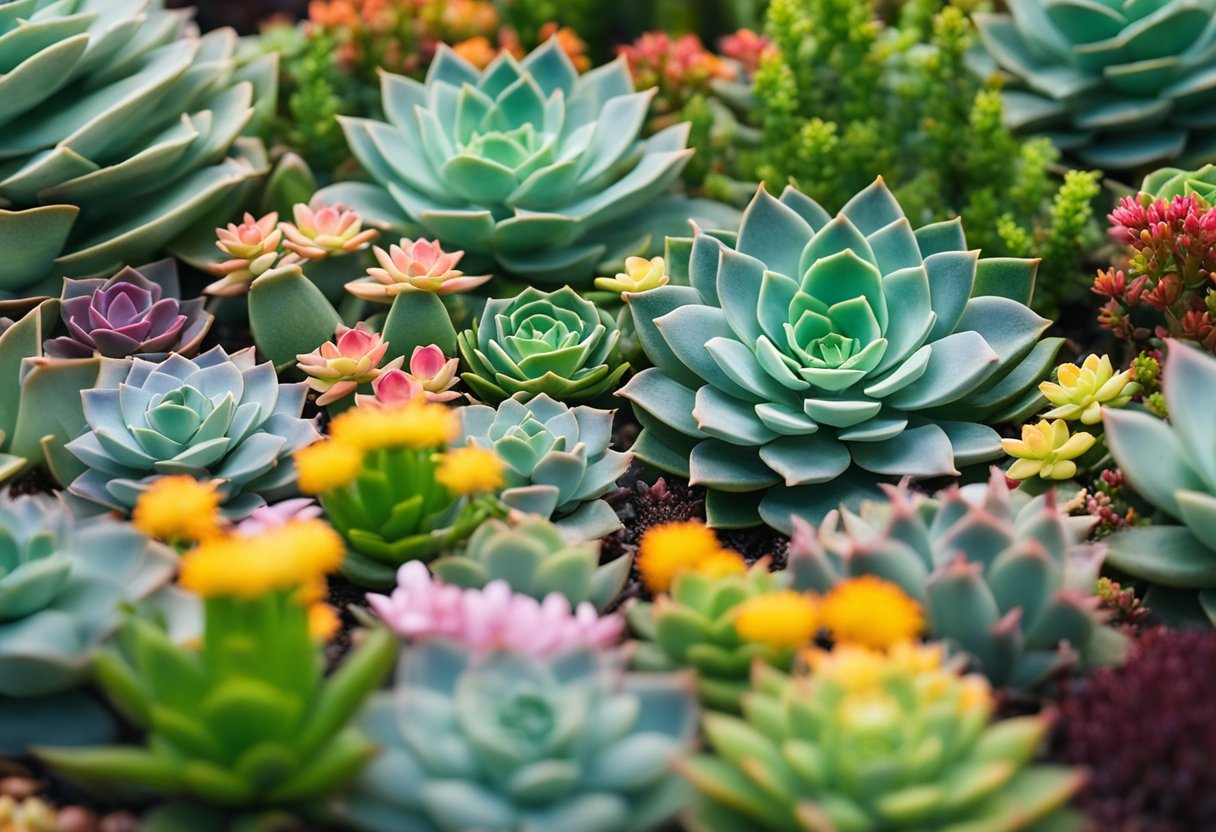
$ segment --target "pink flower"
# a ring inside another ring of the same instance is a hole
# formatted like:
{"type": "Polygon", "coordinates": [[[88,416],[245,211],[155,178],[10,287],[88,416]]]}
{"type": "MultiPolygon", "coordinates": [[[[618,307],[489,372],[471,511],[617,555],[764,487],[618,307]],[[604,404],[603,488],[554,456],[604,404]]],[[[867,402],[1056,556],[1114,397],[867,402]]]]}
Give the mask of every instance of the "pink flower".
{"type": "Polygon", "coordinates": [[[307,383],[310,388],[320,393],[316,404],[324,406],[354,392],[360,384],[374,382],[382,373],[399,369],[403,362],[402,356],[395,359],[383,368],[379,366],[389,346],[378,333],[372,332],[366,323],[360,322],[353,329],[338,325],[335,341],[325,343],[312,353],[297,355],[297,367],[308,376],[307,383]]]}
{"type": "Polygon", "coordinates": [[[456,372],[458,365],[458,358],[447,359],[437,345],[415,347],[410,362],[409,373],[399,369],[388,370],[372,381],[373,395],[356,395],[356,403],[361,406],[374,405],[393,407],[402,405],[422,395],[431,402],[444,402],[459,398],[460,394],[452,389],[457,383],[456,372]]]}
{"type": "MultiPolygon", "coordinates": [[[[257,220],[247,212],[240,225],[230,223],[225,229],[217,229],[217,247],[233,259],[209,266],[210,271],[221,278],[204,288],[205,293],[222,297],[236,296],[245,293],[252,281],[274,267],[279,258],[279,247],[282,241],[282,233],[278,228],[278,214],[273,212],[257,220]]],[[[290,255],[278,265],[288,265],[289,261],[294,262],[296,258],[290,255]]]]}
{"type": "Polygon", "coordinates": [[[395,407],[406,404],[416,398],[425,394],[421,384],[409,374],[397,367],[385,371],[372,381],[373,395],[356,394],[356,406],[372,406],[395,407]]]}
{"type": "Polygon", "coordinates": [[[379,235],[375,229],[362,229],[362,218],[356,213],[338,206],[325,206],[315,210],[302,203],[294,206],[293,211],[295,224],[283,223],[278,227],[286,237],[285,247],[304,259],[317,260],[332,255],[351,253],[363,248],[379,235]]]}
{"type": "Polygon", "coordinates": [[[257,508],[252,514],[237,525],[235,530],[238,535],[251,536],[282,526],[290,521],[312,519],[322,516],[323,510],[314,500],[307,498],[296,498],[257,508]]]}
{"type": "Polygon", "coordinates": [[[739,62],[742,66],[746,75],[751,78],[756,72],[764,56],[772,47],[772,42],[766,37],[746,28],[741,28],[733,34],[724,37],[719,41],[720,50],[725,56],[739,62]]]}
{"type": "Polygon", "coordinates": [[[558,593],[551,593],[542,601],[514,592],[505,581],[492,581],[482,589],[465,589],[445,584],[433,578],[421,562],[409,561],[397,572],[398,584],[390,596],[371,594],[367,596],[372,609],[393,630],[406,639],[437,637],[451,638],[482,655],[501,648],[544,659],[575,648],[607,648],[619,641],[624,623],[617,615],[600,616],[591,604],[584,602],[572,611],[568,598],[558,593]]]}
{"type": "Polygon", "coordinates": [[[367,277],[346,283],[347,290],[358,297],[373,301],[390,302],[398,293],[418,291],[446,294],[468,291],[488,281],[491,275],[470,277],[455,268],[463,256],[464,251],[445,252],[439,243],[421,239],[414,241],[404,239],[386,251],[378,246],[372,249],[381,267],[369,269],[367,277]]]}

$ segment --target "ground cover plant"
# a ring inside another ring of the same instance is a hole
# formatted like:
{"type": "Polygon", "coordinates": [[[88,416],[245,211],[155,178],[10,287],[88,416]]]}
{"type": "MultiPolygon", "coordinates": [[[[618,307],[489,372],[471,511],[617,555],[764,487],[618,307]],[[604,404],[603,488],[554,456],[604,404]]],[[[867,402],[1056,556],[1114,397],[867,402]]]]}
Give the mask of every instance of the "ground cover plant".
{"type": "Polygon", "coordinates": [[[1200,832],[1216,828],[1210,769],[1216,570],[1216,14],[1212,0],[696,0],[602,4],[540,0],[336,0],[212,3],[197,11],[169,0],[0,0],[0,829],[4,832],[745,832],[1200,832]]]}

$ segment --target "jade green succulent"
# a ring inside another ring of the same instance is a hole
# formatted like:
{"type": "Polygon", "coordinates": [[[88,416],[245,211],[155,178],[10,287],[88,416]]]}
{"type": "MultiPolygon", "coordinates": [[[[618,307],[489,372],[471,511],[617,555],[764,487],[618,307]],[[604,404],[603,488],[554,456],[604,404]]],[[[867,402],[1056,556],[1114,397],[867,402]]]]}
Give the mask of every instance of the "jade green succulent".
{"type": "Polygon", "coordinates": [[[323,190],[319,199],[352,206],[365,217],[400,226],[413,223],[449,250],[465,250],[463,265],[470,274],[504,270],[532,283],[589,285],[600,262],[618,263],[665,229],[682,227],[691,214],[723,215],[722,205],[663,196],[693,154],[687,147],[688,124],[677,123],[646,139],[640,136],[654,91],[635,92],[627,63],[620,59],[580,76],[554,38],[519,61],[505,51],[482,72],[441,44],[424,83],[383,72],[381,98],[387,122],[340,117],[351,151],[378,186],[342,184],[323,190]]]}
{"type": "Polygon", "coordinates": [[[43,345],[59,317],[60,301],[35,298],[21,301],[0,301],[0,483],[33,467],[45,469],[60,485],[65,485],[85,469],[65,448],[65,444],[83,431],[85,426],[79,391],[93,387],[100,366],[98,359],[58,359],[44,356],[43,345]]]}
{"type": "Polygon", "coordinates": [[[0,259],[6,264],[0,279],[0,293],[20,294],[49,279],[110,275],[127,263],[147,262],[198,223],[205,223],[246,183],[259,175],[260,162],[233,144],[254,113],[255,99],[273,97],[277,70],[273,57],[236,69],[237,36],[230,30],[217,30],[199,38],[187,10],[165,8],[164,0],[14,0],[0,5],[0,259]]]}
{"type": "Polygon", "coordinates": [[[697,671],[697,692],[701,702],[709,709],[736,713],[740,706],[740,697],[748,688],[752,663],[759,659],[767,664],[788,669],[794,657],[794,650],[742,639],[736,630],[732,614],[744,601],[784,590],[789,586],[788,574],[769,571],[767,562],[761,562],[743,574],[707,575],[687,570],[676,577],[669,594],[660,595],[652,602],[636,601],[627,609],[627,622],[640,643],[634,657],[635,666],[642,670],[652,671],[688,668],[697,671]]]}
{"type": "Polygon", "coordinates": [[[812,655],[812,673],[790,677],[758,663],[752,690],[743,697],[743,717],[709,712],[702,721],[712,752],[676,762],[704,799],[685,824],[691,832],[956,832],[1081,832],[1086,823],[1065,806],[1085,782],[1081,770],[1031,763],[1052,722],[1041,715],[993,721],[995,699],[982,677],[962,676],[943,662],[939,647],[899,645],[889,656],[849,647],[812,655]]]}
{"type": "Polygon", "coordinates": [[[1020,491],[1011,492],[1002,473],[995,469],[989,483],[955,487],[931,498],[912,492],[907,486],[887,487],[888,501],[864,503],[857,514],[844,510],[829,516],[816,532],[799,520],[790,549],[790,566],[798,588],[826,592],[842,580],[870,574],[895,583],[924,608],[930,635],[967,654],[977,670],[998,686],[1025,689],[1040,685],[1066,671],[1115,664],[1124,657],[1125,638],[1106,625],[1094,593],[1105,546],[1083,542],[1094,520],[1062,516],[1049,493],[1033,499],[1020,491]]]}
{"type": "Polygon", "coordinates": [[[1171,200],[1176,197],[1197,194],[1210,205],[1216,202],[1216,164],[1207,164],[1195,170],[1183,170],[1176,168],[1162,168],[1146,176],[1141,185],[1140,191],[1148,194],[1154,199],[1164,199],[1171,200]]]}
{"type": "Polygon", "coordinates": [[[987,56],[1012,77],[1011,88],[1004,94],[1006,119],[1015,129],[1046,133],[1061,149],[1075,154],[1083,163],[1110,171],[1131,171],[1180,158],[1187,165],[1210,161],[1216,149],[1216,0],[1143,0],[1139,2],[1093,2],[1089,0],[1026,0],[1010,5],[1010,14],[976,13],[975,19],[987,56]]]}
{"type": "Polygon", "coordinates": [[[620,332],[613,316],[566,286],[550,293],[530,287],[511,299],[488,299],[480,319],[473,320],[472,328],[459,334],[458,345],[467,369],[461,376],[477,398],[491,405],[512,397],[524,402],[543,393],[571,405],[595,400],[612,391],[629,367],[619,353],[620,332]]]}
{"type": "Polygon", "coordinates": [[[671,759],[687,753],[695,740],[696,710],[688,679],[681,675],[647,676],[624,673],[619,653],[578,650],[545,661],[503,650],[482,658],[451,641],[428,640],[403,652],[396,688],[375,696],[362,721],[362,728],[383,747],[339,806],[339,817],[364,832],[447,832],[476,829],[480,832],[642,832],[660,825],[686,805],[691,794],[670,768],[671,759]]]}
{"type": "Polygon", "coordinates": [[[294,493],[295,476],[290,454],[320,437],[311,421],[300,418],[307,387],[302,384],[280,385],[272,363],[257,364],[252,347],[230,355],[218,346],[191,360],[175,353],[159,364],[138,358],[130,362],[103,358],[96,386],[82,394],[87,431],[65,446],[89,468],[70,484],[71,493],[117,511],[131,512],[140,494],[159,476],[178,473],[215,482],[229,514],[242,517],[267,502],[294,493]]]}
{"type": "Polygon", "coordinates": [[[553,519],[567,535],[588,541],[606,536],[622,526],[615,512],[601,497],[610,492],[628,468],[633,455],[611,450],[613,413],[586,406],[569,407],[543,393],[525,403],[510,398],[495,408],[474,404],[459,409],[461,431],[460,444],[472,443],[495,451],[504,462],[506,487],[501,494],[502,501],[511,508],[553,519]]]}
{"type": "Polygon", "coordinates": [[[83,684],[89,676],[94,651],[120,627],[122,605],[140,602],[169,583],[177,570],[177,556],[171,549],[142,535],[131,526],[108,518],[78,519],[61,500],[42,495],[14,497],[0,492],[0,711],[6,708],[4,697],[38,697],[62,692],[83,684]]]}
{"type": "Polygon", "coordinates": [[[598,540],[572,544],[557,527],[542,517],[528,516],[513,525],[496,519],[485,520],[471,536],[461,553],[438,558],[432,565],[432,571],[446,583],[467,588],[482,588],[491,581],[503,580],[516,592],[541,600],[554,591],[564,595],[573,607],[588,601],[601,610],[616,600],[629,575],[632,557],[624,555],[600,566],[600,546],[598,540]]]}
{"type": "Polygon", "coordinates": [[[632,449],[642,461],[706,487],[709,524],[723,528],[764,522],[787,532],[792,513],[816,521],[842,501],[854,505],[885,480],[954,476],[959,468],[1001,457],[1000,436],[988,425],[1030,414],[1043,401],[1034,385],[1046,374],[1062,341],[1038,338],[1050,323],[1028,309],[1038,261],[980,257],[967,246],[959,220],[914,229],[881,178],[850,200],[836,217],[791,187],[776,199],[761,187],[745,213],[737,235],[700,232],[693,240],[669,240],[670,285],[628,296],[641,345],[655,366],[638,374],[618,393],[631,401],[644,429],[632,449]]]}
{"type": "Polygon", "coordinates": [[[1216,439],[1210,426],[1216,392],[1216,358],[1182,342],[1171,341],[1162,377],[1162,387],[1169,414],[1168,422],[1144,411],[1131,409],[1104,410],[1105,437],[1112,456],[1134,491],[1158,510],[1151,525],[1126,528],[1109,537],[1108,563],[1121,571],[1153,584],[1154,608],[1165,612],[1172,600],[1194,602],[1196,591],[1206,617],[1216,626],[1216,439]]]}

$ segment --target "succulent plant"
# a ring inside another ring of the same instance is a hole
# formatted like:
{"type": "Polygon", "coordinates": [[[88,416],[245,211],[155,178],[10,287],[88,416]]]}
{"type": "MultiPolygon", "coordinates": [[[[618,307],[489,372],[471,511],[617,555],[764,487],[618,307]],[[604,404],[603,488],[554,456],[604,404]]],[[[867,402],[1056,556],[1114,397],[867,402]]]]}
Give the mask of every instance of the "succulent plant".
{"type": "Polygon", "coordinates": [[[258,218],[247,212],[240,223],[229,223],[226,228],[216,228],[216,247],[230,259],[209,265],[210,271],[219,278],[204,289],[205,293],[219,297],[234,297],[248,292],[252,281],[270,271],[277,265],[291,265],[299,259],[295,254],[286,255],[280,264],[283,236],[277,211],[258,218]]]}
{"type": "Polygon", "coordinates": [[[869,574],[891,581],[923,606],[930,634],[967,654],[978,669],[996,685],[1024,689],[1036,686],[1065,670],[1113,664],[1123,658],[1125,639],[1105,624],[1094,593],[1105,546],[1083,542],[1094,518],[1062,516],[1049,493],[1032,499],[1020,491],[1011,492],[1002,473],[995,469],[989,483],[950,488],[933,499],[913,492],[906,485],[887,487],[888,501],[864,503],[857,514],[844,510],[830,515],[816,532],[800,521],[790,548],[790,567],[797,587],[825,592],[844,579],[869,574]]]}
{"type": "Polygon", "coordinates": [[[482,72],[441,44],[424,83],[390,73],[382,73],[382,103],[389,123],[353,118],[341,118],[351,151],[380,187],[341,184],[321,192],[320,199],[350,204],[367,217],[378,217],[396,224],[415,223],[447,248],[463,249],[476,270],[505,269],[540,284],[589,283],[599,261],[621,259],[650,231],[644,225],[657,219],[653,204],[678,176],[692,153],[686,146],[688,125],[679,123],[647,139],[639,138],[653,92],[635,92],[626,63],[620,60],[580,76],[554,38],[520,61],[504,51],[482,72]]]}
{"type": "Polygon", "coordinates": [[[352,295],[371,301],[390,303],[397,295],[414,292],[425,292],[437,294],[450,294],[469,291],[487,282],[491,275],[469,276],[456,268],[464,255],[463,251],[445,252],[441,244],[424,239],[413,240],[403,239],[400,244],[392,245],[387,251],[379,247],[372,249],[381,267],[369,269],[366,276],[347,283],[346,288],[352,295]]]}
{"type": "Polygon", "coordinates": [[[1140,3],[1088,3],[1083,0],[1030,0],[1011,9],[1011,14],[976,13],[975,18],[982,42],[992,60],[1013,77],[1013,87],[1004,94],[1006,119],[1013,128],[1047,133],[1061,149],[1073,153],[1086,164],[1110,171],[1128,171],[1180,158],[1186,163],[1208,161],[1216,147],[1216,35],[1216,0],[1152,0],[1140,3]]]}
{"type": "Polygon", "coordinates": [[[382,753],[360,774],[340,808],[340,816],[356,828],[370,832],[463,830],[556,832],[577,829],[581,832],[642,832],[663,823],[687,803],[688,792],[669,767],[669,759],[687,752],[695,735],[696,710],[685,677],[638,676],[622,672],[619,653],[578,650],[545,660],[503,650],[484,657],[456,644],[433,638],[403,652],[395,690],[376,695],[362,720],[363,729],[382,746],[382,753]]]}
{"type": "Polygon", "coordinates": [[[317,404],[323,407],[356,392],[359,386],[376,382],[383,373],[401,369],[404,359],[399,357],[381,367],[389,345],[380,334],[373,332],[365,322],[358,322],[353,329],[339,324],[333,341],[327,341],[313,352],[297,355],[297,368],[307,376],[306,385],[318,394],[317,404]]]}
{"type": "Polygon", "coordinates": [[[693,832],[854,830],[860,832],[1007,830],[1079,832],[1085,824],[1065,806],[1085,781],[1079,770],[1030,763],[1052,724],[1045,716],[1026,716],[988,724],[996,706],[989,687],[980,676],[962,676],[942,662],[941,647],[904,645],[887,655],[850,647],[812,655],[813,674],[790,677],[757,663],[752,690],[743,697],[743,717],[708,712],[703,719],[703,729],[715,754],[678,761],[677,766],[705,798],[686,825],[693,832]]]}
{"type": "Polygon", "coordinates": [[[458,382],[456,374],[459,358],[448,359],[437,345],[416,346],[410,357],[409,372],[399,369],[389,369],[383,372],[372,381],[373,395],[356,395],[356,403],[362,405],[400,406],[419,396],[433,402],[445,402],[459,399],[462,394],[452,389],[458,382]]]}
{"type": "Polygon", "coordinates": [[[513,591],[540,600],[554,592],[564,595],[573,606],[590,601],[596,608],[603,609],[616,600],[629,575],[633,557],[622,556],[600,566],[600,546],[597,540],[572,544],[558,528],[543,517],[527,516],[513,524],[493,519],[485,521],[469,538],[462,552],[438,559],[432,566],[433,572],[446,582],[459,587],[480,588],[495,580],[505,581],[513,591]]]}
{"type": "Polygon", "coordinates": [[[375,229],[363,229],[363,219],[356,213],[337,206],[320,205],[315,209],[306,204],[300,203],[293,207],[294,223],[282,223],[281,229],[285,239],[282,245],[290,251],[305,260],[320,260],[332,255],[341,255],[355,252],[369,245],[379,234],[375,229]]]}
{"type": "Polygon", "coordinates": [[[550,293],[530,287],[512,299],[488,299],[480,320],[474,319],[472,328],[459,334],[458,345],[468,371],[461,375],[476,397],[491,405],[512,397],[524,401],[544,393],[569,405],[592,401],[612,390],[629,368],[617,349],[620,335],[614,318],[567,286],[550,293]]]}
{"type": "Polygon", "coordinates": [[[1193,602],[1196,590],[1206,616],[1216,625],[1216,447],[1210,425],[1216,381],[1216,358],[1181,342],[1172,340],[1162,376],[1162,389],[1170,418],[1169,423],[1147,412],[1129,408],[1102,412],[1109,451],[1133,490],[1159,511],[1152,525],[1127,528],[1109,537],[1108,564],[1123,572],[1149,582],[1156,586],[1145,598],[1153,611],[1166,612],[1168,590],[1176,590],[1193,602]]]}
{"type": "Polygon", "coordinates": [[[1195,170],[1183,170],[1176,168],[1161,168],[1146,176],[1141,185],[1140,192],[1149,194],[1154,200],[1160,199],[1171,200],[1176,197],[1196,194],[1210,205],[1216,201],[1216,165],[1208,164],[1195,170]]]}
{"type": "Polygon", "coordinates": [[[1042,399],[1033,385],[1047,372],[1061,341],[1038,338],[1049,323],[1026,307],[1033,290],[1036,260],[984,259],[968,250],[958,220],[913,229],[881,178],[853,198],[835,218],[792,187],[775,199],[761,187],[745,213],[737,237],[701,232],[692,240],[669,240],[670,285],[628,296],[639,339],[654,367],[640,372],[618,393],[632,401],[644,429],[632,449],[642,461],[708,487],[707,513],[711,526],[747,526],[762,521],[787,532],[792,513],[816,521],[842,500],[852,504],[876,493],[877,482],[907,475],[920,478],[956,475],[959,468],[1000,457],[1000,436],[986,424],[1030,414],[1042,399]]]}
{"type": "Polygon", "coordinates": [[[87,431],[66,445],[89,469],[70,484],[71,493],[112,509],[129,513],[142,491],[160,475],[183,474],[217,482],[229,514],[242,517],[267,502],[294,492],[294,469],[289,455],[320,437],[312,423],[299,417],[307,388],[302,384],[280,385],[271,363],[257,364],[252,347],[230,355],[218,346],[193,359],[174,354],[159,364],[136,357],[133,362],[103,359],[95,388],[82,393],[87,431]]]}
{"type": "Polygon", "coordinates": [[[495,408],[473,404],[458,410],[461,428],[460,444],[471,443],[494,450],[504,462],[506,486],[500,497],[509,507],[555,520],[568,534],[585,540],[598,539],[621,527],[615,511],[600,498],[609,492],[628,468],[633,455],[612,450],[612,413],[587,406],[569,407],[543,394],[525,403],[509,398],[495,408]]]}
{"type": "Polygon", "coordinates": [[[204,299],[181,300],[175,260],[167,260],[137,269],[126,268],[108,279],[65,279],[59,312],[70,334],[47,340],[44,353],[53,358],[87,358],[96,355],[111,358],[123,358],[138,354],[149,360],[164,359],[171,351],[190,357],[197,352],[214,319],[204,308],[204,299]]]}
{"type": "Polygon", "coordinates": [[[669,595],[658,595],[653,602],[632,602],[626,613],[631,630],[640,641],[634,660],[636,668],[649,671],[689,668],[697,670],[697,694],[706,708],[736,713],[740,706],[740,696],[747,690],[752,665],[757,659],[786,670],[792,665],[795,650],[743,639],[734,626],[733,613],[747,600],[784,591],[789,585],[788,574],[769,571],[767,562],[763,561],[741,574],[703,574],[695,570],[682,572],[676,576],[669,595]]]}
{"type": "Polygon", "coordinates": [[[126,263],[147,261],[217,209],[244,184],[259,174],[264,161],[233,144],[254,113],[255,100],[272,97],[276,83],[276,60],[270,56],[238,70],[235,55],[238,37],[230,30],[217,30],[199,38],[186,10],[166,10],[164,0],[67,0],[14,0],[0,5],[0,64],[6,71],[0,83],[0,158],[5,159],[0,194],[0,247],[5,265],[0,292],[21,293],[50,277],[111,275],[126,263]]]}
{"type": "Polygon", "coordinates": [[[177,557],[171,549],[142,535],[129,525],[106,518],[79,520],[62,501],[44,495],[12,496],[0,492],[0,697],[37,697],[58,693],[81,685],[88,679],[94,650],[120,627],[122,604],[139,602],[170,582],[177,569],[177,557]]]}

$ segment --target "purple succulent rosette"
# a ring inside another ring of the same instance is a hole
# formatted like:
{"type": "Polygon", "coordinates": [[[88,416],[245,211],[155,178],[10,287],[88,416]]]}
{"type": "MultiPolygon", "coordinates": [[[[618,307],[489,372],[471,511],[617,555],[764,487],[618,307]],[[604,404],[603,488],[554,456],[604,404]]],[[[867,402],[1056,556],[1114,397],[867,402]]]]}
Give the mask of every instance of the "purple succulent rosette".
{"type": "Polygon", "coordinates": [[[175,262],[170,259],[137,269],[127,268],[108,279],[65,279],[60,312],[70,334],[49,340],[45,344],[46,355],[57,358],[84,358],[96,355],[111,358],[121,358],[136,355],[153,360],[162,359],[174,351],[190,357],[195,354],[215,318],[204,310],[204,298],[181,301],[175,262]]]}

